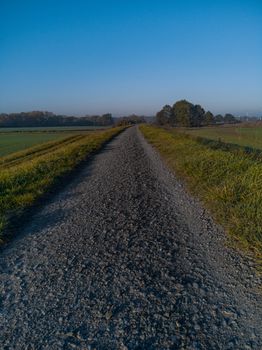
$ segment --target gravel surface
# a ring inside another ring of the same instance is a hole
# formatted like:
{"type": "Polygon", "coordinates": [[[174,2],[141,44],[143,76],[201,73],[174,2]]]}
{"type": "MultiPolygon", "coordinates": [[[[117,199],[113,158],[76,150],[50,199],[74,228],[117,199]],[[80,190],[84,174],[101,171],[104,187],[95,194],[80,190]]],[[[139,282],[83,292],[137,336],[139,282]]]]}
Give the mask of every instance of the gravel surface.
{"type": "Polygon", "coordinates": [[[59,193],[49,200],[40,211],[35,214],[16,239],[3,249],[0,256],[0,349],[120,349],[262,349],[262,296],[257,292],[261,282],[254,272],[251,262],[225,246],[225,235],[198,202],[187,194],[183,187],[167,169],[157,154],[144,140],[136,127],[127,130],[112,141],[82,169],[78,176],[59,193]]]}

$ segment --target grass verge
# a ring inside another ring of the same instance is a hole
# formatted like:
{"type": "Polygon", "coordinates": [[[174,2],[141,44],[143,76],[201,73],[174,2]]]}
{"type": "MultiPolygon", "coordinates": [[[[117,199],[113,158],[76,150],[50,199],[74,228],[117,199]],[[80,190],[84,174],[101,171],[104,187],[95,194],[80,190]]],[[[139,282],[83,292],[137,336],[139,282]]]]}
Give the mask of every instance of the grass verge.
{"type": "Polygon", "coordinates": [[[143,125],[139,127],[146,139],[157,149],[166,161],[169,167],[176,172],[179,177],[184,179],[191,193],[198,196],[213,215],[218,223],[222,224],[231,237],[231,243],[235,243],[243,249],[254,254],[261,262],[262,254],[262,161],[260,157],[255,157],[243,151],[235,152],[230,152],[230,148],[226,150],[216,147],[190,136],[171,130],[165,130],[161,128],[152,126],[143,125]]]}
{"type": "Polygon", "coordinates": [[[125,128],[119,127],[90,133],[86,135],[77,136],[31,148],[0,160],[1,167],[0,168],[0,242],[2,243],[4,239],[4,232],[11,220],[16,220],[23,211],[34,204],[36,200],[40,197],[64,175],[73,169],[90,154],[102,147],[104,143],[108,141],[121,132],[125,128]]]}

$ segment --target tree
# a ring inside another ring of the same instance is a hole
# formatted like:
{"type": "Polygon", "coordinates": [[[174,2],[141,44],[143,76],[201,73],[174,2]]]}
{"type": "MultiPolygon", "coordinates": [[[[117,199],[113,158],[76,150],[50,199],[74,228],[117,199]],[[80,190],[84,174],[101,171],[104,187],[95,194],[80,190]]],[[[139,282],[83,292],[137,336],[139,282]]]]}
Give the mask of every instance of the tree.
{"type": "Polygon", "coordinates": [[[103,114],[100,118],[99,120],[102,126],[103,125],[112,125],[113,123],[113,121],[112,114],[108,113],[107,114],[103,114]]]}
{"type": "Polygon", "coordinates": [[[223,123],[224,121],[224,117],[220,114],[216,115],[214,118],[216,123],[223,123]]]}
{"type": "Polygon", "coordinates": [[[169,105],[165,105],[156,115],[157,124],[164,125],[168,124],[172,126],[193,127],[199,127],[202,125],[208,125],[214,123],[214,116],[210,111],[206,112],[199,104],[195,105],[190,102],[186,100],[177,101],[171,108],[169,105]]]}
{"type": "Polygon", "coordinates": [[[224,122],[227,123],[236,123],[237,121],[235,117],[234,116],[234,115],[228,113],[226,114],[225,114],[224,118],[224,122]]]}
{"type": "Polygon", "coordinates": [[[191,126],[192,122],[194,118],[194,105],[185,100],[180,100],[174,104],[172,108],[173,116],[172,125],[175,125],[187,127],[191,126]]]}
{"type": "Polygon", "coordinates": [[[194,123],[193,121],[194,126],[200,126],[203,122],[205,114],[205,110],[200,106],[202,105],[195,105],[194,108],[194,123]]]}
{"type": "Polygon", "coordinates": [[[117,119],[116,124],[117,126],[128,125],[132,125],[137,124],[144,123],[146,122],[143,116],[138,116],[134,114],[129,116],[118,118],[117,119]]]}
{"type": "Polygon", "coordinates": [[[202,122],[204,113],[205,113],[204,109],[199,105],[194,105],[186,100],[180,100],[173,105],[172,110],[172,124],[175,125],[179,126],[188,127],[200,126],[202,122]]]}
{"type": "Polygon", "coordinates": [[[209,125],[214,124],[214,115],[209,111],[208,111],[204,114],[203,123],[205,125],[209,125]]]}
{"type": "Polygon", "coordinates": [[[165,105],[162,110],[157,113],[156,116],[156,120],[159,125],[163,125],[170,124],[171,120],[172,111],[172,107],[169,105],[165,105]]]}
{"type": "Polygon", "coordinates": [[[72,116],[56,115],[51,112],[33,111],[31,112],[26,112],[7,114],[0,114],[0,127],[36,127],[40,126],[44,127],[49,126],[77,126],[100,125],[104,126],[113,124],[113,119],[111,114],[105,114],[102,116],[94,116],[78,117],[72,116]]]}

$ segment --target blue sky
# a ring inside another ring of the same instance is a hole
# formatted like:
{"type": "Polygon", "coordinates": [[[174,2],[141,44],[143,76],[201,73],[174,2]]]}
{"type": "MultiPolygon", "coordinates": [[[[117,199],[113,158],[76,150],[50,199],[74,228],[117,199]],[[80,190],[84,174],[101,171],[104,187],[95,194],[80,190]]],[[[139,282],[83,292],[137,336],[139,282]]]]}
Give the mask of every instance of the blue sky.
{"type": "Polygon", "coordinates": [[[0,112],[13,112],[35,110],[48,110],[53,112],[78,115],[111,112],[115,115],[134,113],[152,115],[167,103],[171,104],[180,99],[185,98],[216,113],[257,114],[262,115],[262,0],[207,0],[140,1],[64,0],[0,0],[0,112]]]}

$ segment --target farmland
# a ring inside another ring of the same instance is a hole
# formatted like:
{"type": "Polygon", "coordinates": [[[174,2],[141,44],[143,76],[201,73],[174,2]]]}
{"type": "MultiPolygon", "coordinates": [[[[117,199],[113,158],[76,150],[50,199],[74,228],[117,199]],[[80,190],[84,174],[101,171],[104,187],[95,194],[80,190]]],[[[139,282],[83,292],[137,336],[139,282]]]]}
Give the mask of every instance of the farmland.
{"type": "Polygon", "coordinates": [[[29,128],[0,128],[0,157],[35,146],[41,144],[51,141],[60,140],[75,134],[84,133],[96,130],[98,127],[79,127],[61,127],[29,128]]]}
{"type": "Polygon", "coordinates": [[[58,132],[65,131],[63,132],[83,131],[87,131],[101,129],[108,128],[108,126],[50,126],[48,127],[8,127],[2,128],[0,126],[0,134],[8,132],[14,133],[13,132],[19,133],[22,132],[58,132]]]}
{"type": "Polygon", "coordinates": [[[173,129],[167,130],[157,127],[143,125],[141,129],[146,138],[160,153],[166,161],[170,168],[176,172],[176,175],[185,181],[188,188],[193,194],[198,196],[220,224],[222,224],[233,239],[232,243],[236,244],[244,249],[255,252],[256,255],[261,257],[262,249],[262,229],[261,225],[262,219],[262,204],[261,200],[262,190],[261,178],[262,168],[261,157],[252,156],[240,150],[226,151],[218,147],[216,149],[200,142],[196,139],[177,131],[173,129]]]}
{"type": "Polygon", "coordinates": [[[34,135],[36,144],[38,145],[22,150],[21,146],[19,152],[12,153],[0,158],[0,190],[1,194],[0,213],[0,236],[10,219],[13,218],[25,208],[33,204],[37,198],[47,191],[63,175],[71,170],[91,153],[99,148],[107,141],[120,132],[123,128],[115,128],[87,133],[77,133],[68,136],[54,133],[56,140],[40,143],[38,137],[42,140],[42,134],[34,135]]]}
{"type": "Polygon", "coordinates": [[[41,144],[51,141],[61,139],[71,135],[71,133],[62,133],[58,132],[54,133],[42,132],[33,133],[22,132],[16,133],[10,132],[5,133],[0,133],[0,157],[19,151],[41,144]]]}
{"type": "Polygon", "coordinates": [[[198,136],[211,139],[218,140],[229,143],[237,144],[241,146],[246,146],[258,149],[262,149],[262,124],[254,125],[250,124],[250,126],[243,126],[239,125],[227,126],[226,127],[222,126],[211,127],[195,128],[185,129],[182,131],[191,135],[198,136]]]}

